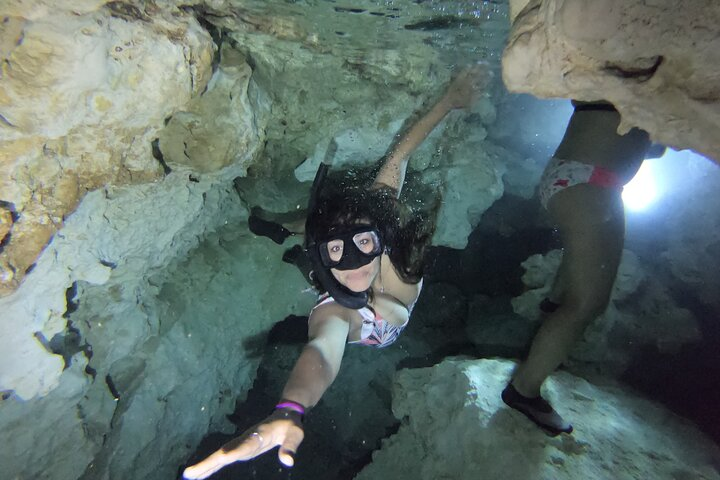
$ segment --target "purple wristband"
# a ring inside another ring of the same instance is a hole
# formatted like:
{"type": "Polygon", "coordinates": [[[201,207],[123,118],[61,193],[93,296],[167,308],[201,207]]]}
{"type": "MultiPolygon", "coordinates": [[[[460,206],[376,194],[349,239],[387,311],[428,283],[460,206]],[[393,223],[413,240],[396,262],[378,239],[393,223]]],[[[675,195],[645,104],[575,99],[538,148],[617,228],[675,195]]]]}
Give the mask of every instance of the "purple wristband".
{"type": "Polygon", "coordinates": [[[301,415],[305,415],[305,407],[300,404],[296,402],[290,401],[284,401],[275,405],[275,409],[289,409],[295,411],[301,415]]]}

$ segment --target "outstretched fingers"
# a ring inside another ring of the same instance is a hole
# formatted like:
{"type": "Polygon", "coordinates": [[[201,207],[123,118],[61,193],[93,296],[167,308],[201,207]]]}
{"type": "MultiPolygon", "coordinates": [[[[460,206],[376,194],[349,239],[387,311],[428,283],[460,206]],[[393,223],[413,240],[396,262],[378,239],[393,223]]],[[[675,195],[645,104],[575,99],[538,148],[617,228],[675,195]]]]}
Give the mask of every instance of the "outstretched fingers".
{"type": "Polygon", "coordinates": [[[183,473],[183,479],[204,479],[208,477],[225,466],[233,462],[235,460],[228,460],[224,457],[228,456],[220,450],[219,450],[214,453],[202,461],[185,469],[183,473]]]}
{"type": "Polygon", "coordinates": [[[185,469],[182,476],[186,479],[205,479],[222,468],[234,462],[249,460],[256,457],[278,445],[271,437],[266,438],[260,433],[256,431],[249,431],[227,443],[221,448],[202,461],[185,469]]]}

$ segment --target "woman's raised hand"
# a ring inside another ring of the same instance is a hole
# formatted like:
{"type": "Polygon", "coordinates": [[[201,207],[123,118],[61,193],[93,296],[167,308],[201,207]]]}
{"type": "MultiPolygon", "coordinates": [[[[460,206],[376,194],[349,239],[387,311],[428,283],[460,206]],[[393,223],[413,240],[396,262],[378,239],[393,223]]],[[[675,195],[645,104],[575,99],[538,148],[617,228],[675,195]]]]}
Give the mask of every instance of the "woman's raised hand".
{"type": "Polygon", "coordinates": [[[468,108],[486,88],[492,77],[492,73],[484,63],[480,63],[460,72],[452,81],[449,85],[445,94],[443,101],[447,103],[450,108],[468,108]]]}
{"type": "Polygon", "coordinates": [[[182,476],[186,479],[205,479],[222,468],[234,462],[250,460],[279,445],[278,457],[281,463],[290,467],[294,465],[294,455],[304,437],[301,415],[294,411],[282,410],[275,410],[267,419],[245,431],[242,435],[232,440],[202,461],[185,469],[182,476]]]}

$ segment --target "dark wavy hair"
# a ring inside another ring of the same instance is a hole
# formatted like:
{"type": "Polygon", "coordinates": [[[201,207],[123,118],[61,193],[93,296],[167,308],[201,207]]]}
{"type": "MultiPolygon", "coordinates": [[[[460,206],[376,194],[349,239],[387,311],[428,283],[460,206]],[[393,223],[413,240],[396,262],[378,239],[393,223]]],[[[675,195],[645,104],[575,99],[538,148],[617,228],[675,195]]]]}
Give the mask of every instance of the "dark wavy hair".
{"type": "Polygon", "coordinates": [[[367,220],[377,228],[392,263],[399,276],[408,283],[418,283],[423,276],[425,256],[431,243],[436,225],[435,221],[440,204],[437,200],[430,203],[431,207],[416,211],[397,199],[397,191],[391,187],[371,188],[371,182],[358,181],[357,174],[352,173],[343,180],[332,180],[328,179],[316,199],[315,209],[308,213],[305,230],[307,236],[318,240],[329,237],[335,231],[367,220]]]}

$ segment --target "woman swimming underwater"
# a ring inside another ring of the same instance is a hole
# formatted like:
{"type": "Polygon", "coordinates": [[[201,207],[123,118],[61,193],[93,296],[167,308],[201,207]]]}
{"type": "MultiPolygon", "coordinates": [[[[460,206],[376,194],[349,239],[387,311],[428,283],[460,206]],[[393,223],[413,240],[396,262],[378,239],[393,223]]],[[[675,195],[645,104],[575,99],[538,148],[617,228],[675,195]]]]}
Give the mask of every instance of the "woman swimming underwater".
{"type": "Polygon", "coordinates": [[[409,156],[451,110],[469,107],[489,78],[485,68],[475,67],[459,74],[450,84],[441,99],[403,135],[391,150],[371,185],[336,188],[322,186],[327,167],[322,164],[314,181],[305,228],[305,248],[313,267],[313,280],[322,294],[309,316],[308,342],[297,361],[284,388],[281,399],[270,416],[246,431],[200,462],[186,469],[183,476],[188,479],[203,479],[233,462],[250,460],[276,447],[281,464],[293,466],[295,453],[304,437],[303,418],[307,410],[317,404],[338,373],[347,342],[382,348],[393,343],[408,323],[411,312],[422,288],[422,269],[424,254],[432,238],[432,224],[419,217],[408,218],[398,200],[404,181],[409,156]]]}

